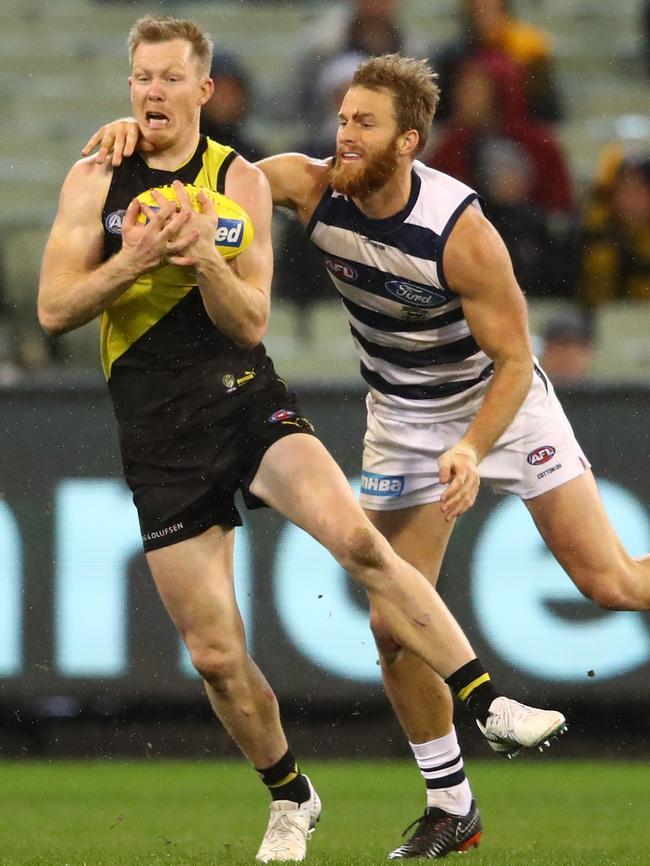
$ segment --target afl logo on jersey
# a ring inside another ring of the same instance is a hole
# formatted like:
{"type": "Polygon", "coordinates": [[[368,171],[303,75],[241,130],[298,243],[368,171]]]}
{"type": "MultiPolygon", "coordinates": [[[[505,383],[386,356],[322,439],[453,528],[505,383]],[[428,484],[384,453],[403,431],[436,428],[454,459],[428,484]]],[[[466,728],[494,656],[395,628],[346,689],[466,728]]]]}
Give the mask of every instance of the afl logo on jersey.
{"type": "Polygon", "coordinates": [[[358,272],[353,267],[346,263],[328,257],[325,260],[325,264],[328,270],[335,276],[349,282],[358,280],[358,272]]]}
{"type": "Polygon", "coordinates": [[[548,445],[546,446],[542,446],[529,453],[527,457],[527,462],[532,466],[539,466],[547,462],[553,458],[557,450],[552,446],[548,445]]]}
{"type": "Polygon", "coordinates": [[[432,288],[419,286],[403,280],[390,280],[385,283],[386,290],[394,297],[403,303],[417,307],[435,307],[447,302],[445,295],[438,292],[432,288]]]}
{"type": "Polygon", "coordinates": [[[105,219],[105,227],[108,232],[115,235],[121,235],[123,219],[126,213],[126,209],[121,209],[107,215],[105,219]]]}

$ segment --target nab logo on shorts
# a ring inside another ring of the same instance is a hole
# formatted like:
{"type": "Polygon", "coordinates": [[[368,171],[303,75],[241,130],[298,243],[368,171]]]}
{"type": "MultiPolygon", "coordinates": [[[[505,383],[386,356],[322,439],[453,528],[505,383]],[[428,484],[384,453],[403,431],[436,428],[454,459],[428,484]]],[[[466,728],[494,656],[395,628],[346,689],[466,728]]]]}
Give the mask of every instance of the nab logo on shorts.
{"type": "Polygon", "coordinates": [[[218,224],[215,235],[215,243],[221,246],[230,247],[236,247],[240,246],[243,234],[244,224],[243,220],[223,218],[219,217],[218,224]]]}
{"type": "Polygon", "coordinates": [[[105,219],[105,227],[108,232],[115,235],[121,235],[123,219],[126,213],[126,209],[121,209],[107,215],[105,219]]]}
{"type": "Polygon", "coordinates": [[[361,491],[369,495],[389,497],[402,495],[404,487],[404,476],[384,475],[363,471],[361,479],[361,491]]]}
{"type": "Polygon", "coordinates": [[[529,453],[527,457],[527,462],[532,466],[539,466],[547,462],[553,458],[556,453],[556,449],[553,446],[548,445],[542,446],[529,453]]]}

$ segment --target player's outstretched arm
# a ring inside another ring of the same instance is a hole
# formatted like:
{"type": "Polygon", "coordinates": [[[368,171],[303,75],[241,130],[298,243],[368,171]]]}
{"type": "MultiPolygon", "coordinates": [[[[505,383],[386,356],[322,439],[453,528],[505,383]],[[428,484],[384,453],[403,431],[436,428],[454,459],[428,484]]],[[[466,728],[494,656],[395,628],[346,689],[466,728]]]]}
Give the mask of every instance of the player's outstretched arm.
{"type": "Polygon", "coordinates": [[[111,171],[89,160],[82,160],[73,166],[62,187],[58,210],[44,251],[39,282],[38,315],[41,326],[50,334],[58,334],[80,327],[95,318],[128,289],[138,276],[161,265],[165,259],[169,240],[179,235],[189,215],[183,212],[176,213],[174,204],[159,196],[159,210],[146,209],[134,198],[122,221],[122,249],[102,264],[103,241],[102,210],[110,182],[111,171]],[[146,210],[150,221],[145,225],[139,224],[137,219],[141,210],[146,210]]]}
{"type": "Polygon", "coordinates": [[[509,255],[502,240],[494,228],[476,208],[470,207],[460,217],[447,242],[443,255],[443,268],[449,286],[461,296],[464,313],[475,341],[493,361],[494,372],[481,407],[459,443],[440,458],[441,481],[450,484],[443,497],[441,507],[449,519],[458,516],[472,505],[478,489],[478,465],[511,423],[529,391],[533,372],[533,360],[529,335],[525,300],[515,278],[509,255]]]}
{"type": "Polygon", "coordinates": [[[327,186],[329,170],[329,161],[314,159],[299,153],[284,153],[261,160],[254,164],[264,173],[269,184],[274,205],[285,207],[296,212],[303,224],[308,222],[327,186]]]}
{"type": "MultiPolygon", "coordinates": [[[[317,160],[300,153],[285,153],[263,159],[255,164],[265,175],[269,184],[274,205],[281,206],[296,211],[303,222],[307,223],[327,185],[329,161],[317,160]]],[[[82,156],[88,156],[97,148],[94,160],[98,165],[104,164],[110,156],[110,164],[114,167],[119,166],[124,158],[133,155],[137,150],[148,151],[153,148],[143,136],[135,119],[126,117],[118,119],[102,126],[92,135],[82,150],[82,156]]]]}

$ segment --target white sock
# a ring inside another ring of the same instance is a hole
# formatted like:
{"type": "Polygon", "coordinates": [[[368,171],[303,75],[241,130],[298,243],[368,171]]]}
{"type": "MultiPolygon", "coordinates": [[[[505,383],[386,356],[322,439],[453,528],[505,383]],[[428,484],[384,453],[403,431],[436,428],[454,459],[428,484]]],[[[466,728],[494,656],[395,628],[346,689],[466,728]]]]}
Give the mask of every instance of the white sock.
{"type": "Polygon", "coordinates": [[[427,787],[427,806],[439,808],[454,815],[463,816],[469,813],[472,800],[471,788],[465,775],[463,762],[455,730],[452,726],[451,732],[443,737],[419,744],[410,743],[415,759],[427,787]]]}

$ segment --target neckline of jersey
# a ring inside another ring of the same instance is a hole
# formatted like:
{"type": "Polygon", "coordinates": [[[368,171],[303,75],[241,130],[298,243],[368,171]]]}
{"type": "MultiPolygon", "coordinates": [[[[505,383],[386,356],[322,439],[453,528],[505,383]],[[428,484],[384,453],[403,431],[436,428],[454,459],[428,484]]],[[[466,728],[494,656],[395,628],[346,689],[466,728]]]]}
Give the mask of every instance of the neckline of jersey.
{"type": "Polygon", "coordinates": [[[413,167],[411,170],[411,187],[408,199],[406,205],[394,215],[388,217],[375,219],[366,216],[350,197],[348,200],[355,210],[359,221],[376,232],[385,233],[393,231],[401,226],[413,209],[417,200],[421,187],[421,179],[413,167]]]}
{"type": "Polygon", "coordinates": [[[196,146],[187,159],[174,168],[170,169],[161,168],[157,168],[150,166],[145,156],[144,152],[140,151],[139,156],[149,171],[157,171],[169,173],[174,173],[180,171],[188,165],[195,157],[205,137],[200,133],[196,146]]]}

